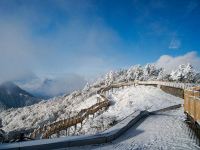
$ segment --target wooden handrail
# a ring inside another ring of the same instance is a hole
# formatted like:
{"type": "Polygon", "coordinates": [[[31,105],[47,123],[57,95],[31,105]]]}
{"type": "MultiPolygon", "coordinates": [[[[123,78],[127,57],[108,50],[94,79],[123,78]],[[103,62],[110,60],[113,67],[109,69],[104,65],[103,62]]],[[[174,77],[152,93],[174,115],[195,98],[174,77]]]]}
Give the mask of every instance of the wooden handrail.
{"type": "MultiPolygon", "coordinates": [[[[128,86],[136,84],[154,84],[170,86],[177,86],[173,84],[175,83],[166,82],[154,81],[148,82],[150,81],[140,81],[136,82],[125,82],[118,84],[114,84],[104,87],[101,88],[95,93],[99,94],[100,97],[103,101],[98,102],[95,104],[89,107],[90,108],[83,109],[76,115],[72,117],[62,120],[60,120],[51,124],[41,127],[36,130],[32,133],[30,137],[33,138],[37,138],[37,136],[42,136],[42,138],[48,138],[52,135],[62,130],[64,130],[70,127],[79,124],[77,123],[82,123],[82,121],[90,115],[94,115],[96,112],[105,107],[107,107],[109,106],[109,102],[107,98],[104,94],[104,92],[111,90],[109,89],[124,87],[124,86],[128,86]]],[[[182,86],[182,84],[180,85],[178,85],[178,87],[182,86]]]]}
{"type": "Polygon", "coordinates": [[[51,124],[43,126],[37,129],[32,133],[31,132],[30,138],[35,139],[39,137],[40,139],[40,137],[44,138],[48,138],[52,135],[60,131],[65,130],[70,127],[73,126],[78,125],[76,124],[82,123],[82,121],[90,115],[93,115],[98,111],[103,108],[105,108],[109,106],[109,101],[103,93],[107,91],[108,91],[113,88],[117,88],[125,86],[129,86],[133,84],[127,83],[122,83],[120,84],[115,84],[105,87],[102,88],[97,91],[97,94],[99,94],[101,100],[103,101],[100,101],[86,109],[82,109],[78,114],[72,117],[62,120],[60,120],[51,124]]]}
{"type": "Polygon", "coordinates": [[[200,108],[199,110],[200,106],[200,87],[192,87],[192,88],[184,90],[184,112],[188,114],[193,120],[193,121],[198,122],[200,121],[200,108]]]}
{"type": "Polygon", "coordinates": [[[91,114],[97,113],[96,112],[104,107],[108,107],[109,103],[107,99],[104,100],[104,101],[97,103],[93,105],[87,109],[84,109],[79,112],[76,116],[71,117],[67,119],[61,120],[53,123],[46,126],[44,126],[36,130],[32,133],[30,137],[33,138],[37,138],[37,135],[40,134],[40,135],[44,133],[45,134],[41,137],[43,138],[47,138],[53,134],[54,134],[59,131],[63,130],[67,128],[78,124],[79,123],[80,123],[91,114]],[[64,121],[64,125],[63,123],[64,121]]]}
{"type": "MultiPolygon", "coordinates": [[[[27,135],[29,133],[31,138],[41,138],[49,137],[49,136],[46,132],[48,131],[52,133],[51,136],[53,133],[57,133],[55,131],[59,132],[59,129],[68,129],[66,128],[72,126],[75,124],[82,123],[82,121],[86,119],[90,115],[94,114],[95,113],[99,110],[101,109],[109,106],[109,102],[107,98],[104,94],[111,89],[123,87],[138,84],[144,85],[142,84],[150,85],[154,84],[157,85],[161,85],[166,86],[179,88],[184,89],[186,89],[190,87],[194,87],[195,85],[196,84],[184,83],[165,82],[159,81],[130,81],[126,82],[108,85],[101,88],[95,92],[92,92],[92,96],[94,94],[98,94],[99,96],[97,99],[97,103],[90,107],[85,109],[83,109],[79,112],[73,117],[72,117],[52,123],[47,125],[43,125],[43,126],[38,128],[34,130],[33,128],[29,131],[27,131],[27,135]],[[73,123],[73,121],[75,118],[75,123],[73,123]]],[[[200,101],[200,100],[199,96],[198,99],[196,96],[196,100],[200,101]]],[[[11,139],[12,139],[13,136],[12,135],[8,138],[11,139]]],[[[200,89],[200,88],[195,88],[195,90],[196,90],[200,89]]],[[[18,135],[19,132],[15,133],[18,135]]],[[[200,106],[200,105],[198,105],[198,109],[200,106]]]]}

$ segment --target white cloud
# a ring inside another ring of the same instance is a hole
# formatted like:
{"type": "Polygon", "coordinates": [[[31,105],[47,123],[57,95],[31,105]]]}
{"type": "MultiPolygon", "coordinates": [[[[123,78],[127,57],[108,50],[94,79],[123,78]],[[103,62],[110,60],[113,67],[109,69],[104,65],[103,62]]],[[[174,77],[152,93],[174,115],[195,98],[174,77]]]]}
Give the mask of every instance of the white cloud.
{"type": "Polygon", "coordinates": [[[11,5],[13,5],[12,13],[6,10],[0,9],[0,82],[8,80],[13,80],[25,75],[29,72],[33,72],[40,76],[42,74],[47,74],[52,72],[61,73],[74,73],[83,75],[87,74],[93,76],[99,72],[106,71],[113,67],[116,61],[116,48],[119,48],[120,39],[119,39],[118,35],[97,16],[90,20],[88,20],[87,15],[88,11],[92,4],[88,1],[87,3],[77,2],[58,1],[50,12],[53,13],[55,8],[60,10],[60,12],[65,12],[66,18],[59,22],[59,16],[58,19],[54,15],[50,15],[45,11],[48,6],[42,5],[41,6],[36,3],[30,4],[25,2],[20,5],[8,2],[6,8],[11,5]],[[50,25],[55,23],[55,27],[51,30],[47,30],[50,25]],[[107,54],[113,54],[112,58],[107,54]]]}
{"type": "Polygon", "coordinates": [[[14,23],[10,20],[6,22],[0,20],[0,82],[7,80],[10,80],[15,79],[26,74],[30,74],[28,73],[31,72],[30,68],[33,69],[35,64],[36,64],[36,58],[34,54],[33,45],[34,44],[30,42],[29,37],[27,34],[27,32],[26,28],[17,22],[14,23]]]}
{"type": "Polygon", "coordinates": [[[67,94],[75,90],[82,89],[86,83],[85,79],[81,76],[76,74],[61,74],[63,75],[59,75],[51,77],[45,77],[41,78],[35,77],[34,78],[23,83],[24,82],[16,82],[20,87],[31,93],[36,95],[43,96],[51,97],[56,96],[62,94],[67,94]]]}
{"type": "Polygon", "coordinates": [[[155,63],[158,67],[162,67],[166,69],[168,71],[170,71],[177,68],[178,66],[182,64],[186,64],[188,63],[192,64],[195,69],[199,70],[200,62],[200,58],[195,51],[191,51],[193,52],[189,52],[184,55],[175,57],[173,57],[169,55],[162,55],[155,63]]]}
{"type": "Polygon", "coordinates": [[[176,37],[174,37],[171,41],[169,45],[169,49],[179,49],[181,46],[181,40],[176,37]]]}

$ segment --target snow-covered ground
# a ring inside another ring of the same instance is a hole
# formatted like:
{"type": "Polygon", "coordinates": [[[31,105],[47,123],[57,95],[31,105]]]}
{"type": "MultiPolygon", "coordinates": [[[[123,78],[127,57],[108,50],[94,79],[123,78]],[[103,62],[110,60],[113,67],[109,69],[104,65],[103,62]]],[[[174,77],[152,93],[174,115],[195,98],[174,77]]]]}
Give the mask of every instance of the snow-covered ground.
{"type": "MultiPolygon", "coordinates": [[[[153,110],[158,109],[172,105],[181,103],[184,101],[177,97],[171,95],[164,92],[158,88],[150,86],[131,86],[124,89],[117,89],[115,90],[107,96],[112,102],[112,105],[104,113],[100,114],[96,113],[95,118],[90,117],[88,120],[84,121],[83,127],[79,130],[77,130],[75,134],[79,135],[82,134],[94,134],[100,131],[108,129],[112,124],[117,122],[121,120],[130,114],[136,111],[145,110],[153,110]]],[[[87,108],[96,103],[97,101],[96,95],[89,98],[83,99],[81,97],[77,97],[73,99],[69,98],[70,96],[65,97],[61,97],[51,101],[44,102],[23,108],[13,109],[1,112],[0,116],[3,120],[3,130],[10,131],[15,129],[26,128],[32,128],[42,124],[60,120],[74,115],[82,109],[87,108]]]]}
{"type": "Polygon", "coordinates": [[[131,128],[121,136],[113,142],[107,144],[88,146],[76,147],[61,149],[64,150],[100,150],[107,150],[111,149],[120,150],[157,150],[155,149],[164,150],[199,150],[200,148],[198,145],[199,144],[198,139],[192,130],[188,127],[184,121],[185,119],[182,108],[175,110],[166,112],[158,113],[155,115],[150,116],[146,119],[137,123],[136,125],[131,128]]]}
{"type": "Polygon", "coordinates": [[[160,89],[152,86],[144,86],[140,85],[142,86],[135,86],[137,87],[132,86],[128,88],[120,90],[109,95],[109,96],[114,104],[115,105],[111,106],[105,114],[112,114],[116,116],[118,121],[122,119],[126,116],[134,112],[140,110],[138,111],[148,110],[150,111],[159,109],[173,105],[183,103],[183,99],[173,96],[164,92],[160,89]]]}
{"type": "Polygon", "coordinates": [[[42,102],[31,106],[15,109],[11,109],[0,113],[0,118],[2,118],[3,122],[4,129],[5,131],[9,131],[21,128],[29,128],[36,127],[45,123],[56,121],[73,116],[74,115],[82,109],[88,108],[89,107],[97,102],[96,97],[96,95],[93,96],[83,101],[82,99],[78,98],[73,99],[73,101],[66,98],[57,99],[55,100],[42,102]]]}

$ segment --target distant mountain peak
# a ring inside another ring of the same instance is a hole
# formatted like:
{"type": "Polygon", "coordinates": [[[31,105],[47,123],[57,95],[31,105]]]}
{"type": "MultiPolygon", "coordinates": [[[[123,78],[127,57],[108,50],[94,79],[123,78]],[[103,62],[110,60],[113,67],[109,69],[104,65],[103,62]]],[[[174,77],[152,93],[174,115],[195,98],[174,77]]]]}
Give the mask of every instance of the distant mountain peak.
{"type": "Polygon", "coordinates": [[[12,87],[16,87],[18,86],[13,83],[14,82],[9,81],[5,81],[7,82],[3,82],[0,86],[1,87],[11,88],[12,87]]]}
{"type": "Polygon", "coordinates": [[[12,82],[8,81],[9,82],[5,82],[0,85],[0,103],[5,107],[3,108],[8,108],[15,107],[13,108],[21,107],[33,104],[39,101],[40,100],[36,98],[31,94],[22,89],[18,86],[12,82]]]}

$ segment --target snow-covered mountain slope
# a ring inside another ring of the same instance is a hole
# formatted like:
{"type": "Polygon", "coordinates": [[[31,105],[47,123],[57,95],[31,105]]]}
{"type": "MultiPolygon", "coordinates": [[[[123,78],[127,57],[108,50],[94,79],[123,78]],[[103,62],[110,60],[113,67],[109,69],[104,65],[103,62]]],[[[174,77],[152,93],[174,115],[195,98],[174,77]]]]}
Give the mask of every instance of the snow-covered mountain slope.
{"type": "Polygon", "coordinates": [[[27,92],[23,90],[16,85],[11,82],[5,82],[0,85],[0,107],[5,109],[8,108],[14,108],[26,106],[39,102],[39,99],[35,98],[34,96],[27,92]]]}
{"type": "MultiPolygon", "coordinates": [[[[173,81],[178,82],[176,81],[199,83],[199,73],[194,70],[189,64],[180,66],[173,74],[166,73],[163,68],[158,68],[152,64],[148,64],[144,67],[137,65],[130,68],[113,72],[113,71],[110,72],[103,77],[98,79],[92,84],[87,83],[84,88],[80,91],[75,91],[72,93],[50,99],[47,101],[42,101],[34,105],[22,108],[15,109],[11,109],[1,112],[0,116],[3,120],[3,129],[6,131],[11,131],[17,129],[31,129],[63,119],[65,119],[73,116],[79,112],[82,109],[88,108],[97,102],[97,98],[96,91],[102,87],[108,86],[111,84],[116,84],[125,81],[127,82],[137,80],[146,81],[150,80],[173,81]]],[[[132,86],[123,90],[119,89],[107,96],[112,102],[112,104],[107,111],[102,114],[96,114],[95,118],[90,118],[86,121],[84,123],[83,127],[74,134],[78,135],[83,134],[92,134],[101,131],[105,130],[118,121],[119,121],[131,113],[140,110],[144,110],[148,109],[152,110],[178,103],[183,101],[179,98],[175,97],[165,93],[159,89],[154,87],[137,86],[137,87],[132,86]]]]}
{"type": "MultiPolygon", "coordinates": [[[[104,113],[95,115],[95,118],[90,118],[84,122],[83,127],[78,131],[74,134],[80,135],[81,134],[93,134],[106,129],[110,127],[114,123],[122,119],[128,115],[136,111],[151,109],[152,110],[160,108],[174,104],[180,103],[184,100],[170,95],[162,91],[158,88],[147,86],[131,86],[124,89],[118,89],[107,95],[112,103],[112,105],[104,113]]],[[[29,129],[45,123],[49,123],[58,120],[72,116],[78,112],[82,109],[87,108],[97,102],[96,95],[83,99],[83,97],[79,96],[72,98],[74,96],[70,95],[69,96],[65,96],[49,101],[44,101],[34,105],[22,108],[8,110],[0,113],[0,116],[3,120],[3,129],[6,131],[10,131],[16,129],[25,128],[29,129]]]]}
{"type": "Polygon", "coordinates": [[[11,109],[4,111],[0,113],[0,118],[4,119],[3,120],[4,127],[5,131],[9,131],[22,128],[31,128],[40,126],[46,123],[48,123],[62,119],[67,118],[74,115],[79,111],[82,109],[86,108],[96,103],[96,99],[95,96],[93,96],[83,101],[82,97],[79,96],[75,98],[71,99],[72,94],[68,96],[59,97],[48,101],[42,101],[36,104],[29,106],[21,108],[15,109],[11,109]]]}

